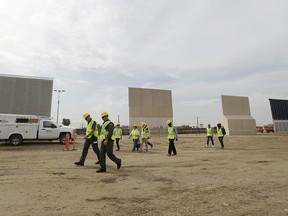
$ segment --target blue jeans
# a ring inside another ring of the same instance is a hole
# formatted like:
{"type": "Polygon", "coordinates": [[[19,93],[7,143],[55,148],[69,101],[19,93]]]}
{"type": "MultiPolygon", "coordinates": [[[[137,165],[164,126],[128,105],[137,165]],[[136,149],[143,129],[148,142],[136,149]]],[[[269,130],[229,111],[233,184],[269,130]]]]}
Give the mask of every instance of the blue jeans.
{"type": "Polygon", "coordinates": [[[138,146],[139,140],[137,139],[133,139],[133,147],[132,151],[135,151],[137,149],[138,151],[139,147],[139,144],[138,146]]]}

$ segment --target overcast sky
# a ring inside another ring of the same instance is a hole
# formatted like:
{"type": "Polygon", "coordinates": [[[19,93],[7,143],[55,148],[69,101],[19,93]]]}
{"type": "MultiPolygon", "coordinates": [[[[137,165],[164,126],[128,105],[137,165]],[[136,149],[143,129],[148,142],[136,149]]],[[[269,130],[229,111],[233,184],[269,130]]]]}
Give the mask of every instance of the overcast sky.
{"type": "MultiPolygon", "coordinates": [[[[0,0],[0,73],[5,74],[45,77],[54,78],[54,89],[63,89],[67,91],[61,94],[59,119],[70,118],[74,126],[80,126],[83,121],[82,116],[83,112],[89,112],[94,119],[100,122],[100,112],[107,111],[110,115],[110,119],[116,121],[119,113],[121,124],[128,124],[128,87],[134,87],[172,90],[174,125],[196,125],[196,117],[204,126],[209,122],[214,124],[222,119],[221,95],[245,96],[249,97],[251,112],[258,125],[273,123],[268,98],[287,99],[288,69],[288,0],[80,0],[0,0]]],[[[57,93],[53,92],[51,115],[56,119],[57,111],[57,93]]]]}

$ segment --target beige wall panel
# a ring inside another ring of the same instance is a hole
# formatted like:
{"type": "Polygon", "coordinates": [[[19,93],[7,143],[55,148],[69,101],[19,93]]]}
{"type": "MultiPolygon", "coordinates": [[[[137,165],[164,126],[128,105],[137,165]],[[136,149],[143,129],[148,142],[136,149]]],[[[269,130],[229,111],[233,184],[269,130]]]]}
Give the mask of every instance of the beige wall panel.
{"type": "Polygon", "coordinates": [[[223,114],[226,115],[251,115],[250,112],[249,100],[248,97],[230,96],[226,96],[222,95],[221,97],[222,101],[223,114]]]}
{"type": "Polygon", "coordinates": [[[130,108],[129,111],[129,116],[134,117],[141,116],[141,106],[134,106],[130,108]]]}
{"type": "Polygon", "coordinates": [[[164,116],[166,117],[170,117],[170,119],[173,115],[173,111],[171,107],[165,107],[164,110],[164,116]]]}
{"type": "MultiPolygon", "coordinates": [[[[163,95],[164,99],[164,106],[170,107],[170,106],[172,103],[172,96],[171,91],[164,91],[163,95]]],[[[171,105],[171,109],[172,111],[172,107],[171,105]]]]}
{"type": "Polygon", "coordinates": [[[230,96],[221,96],[223,113],[224,116],[223,121],[223,125],[226,129],[227,134],[230,135],[255,135],[256,133],[256,123],[255,119],[251,116],[250,112],[250,108],[249,101],[248,97],[230,96]]]}
{"type": "Polygon", "coordinates": [[[141,105],[145,107],[152,107],[153,105],[153,91],[149,89],[142,89],[141,92],[141,105]]]}
{"type": "Polygon", "coordinates": [[[164,91],[162,90],[154,90],[153,93],[153,106],[156,107],[163,107],[164,105],[164,91]]]}
{"type": "Polygon", "coordinates": [[[144,106],[146,107],[142,107],[141,112],[142,115],[140,117],[144,118],[147,117],[153,117],[154,109],[152,106],[144,106]]]}
{"type": "Polygon", "coordinates": [[[129,124],[132,125],[136,122],[140,123],[143,121],[150,125],[150,127],[167,127],[166,122],[167,119],[173,119],[172,101],[171,90],[146,89],[136,88],[129,87],[129,124]],[[141,106],[135,106],[134,104],[139,104],[138,103],[140,99],[141,106]],[[134,100],[138,102],[134,103],[134,100]]]}
{"type": "Polygon", "coordinates": [[[256,133],[256,121],[253,119],[238,120],[234,119],[230,119],[229,121],[228,119],[228,129],[229,135],[255,135],[256,133]]]}
{"type": "Polygon", "coordinates": [[[138,88],[128,88],[129,104],[129,106],[139,106],[140,108],[141,104],[141,100],[140,102],[141,94],[141,90],[138,88]]]}

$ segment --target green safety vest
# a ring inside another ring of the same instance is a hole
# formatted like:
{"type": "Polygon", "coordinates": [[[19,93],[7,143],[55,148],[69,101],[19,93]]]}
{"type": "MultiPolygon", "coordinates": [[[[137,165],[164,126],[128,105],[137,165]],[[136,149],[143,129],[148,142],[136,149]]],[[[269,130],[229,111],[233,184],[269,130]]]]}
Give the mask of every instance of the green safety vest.
{"type": "Polygon", "coordinates": [[[147,139],[149,137],[149,133],[148,128],[142,128],[142,130],[141,135],[142,139],[147,139]]]}
{"type": "Polygon", "coordinates": [[[212,130],[211,126],[210,128],[207,128],[207,136],[213,136],[212,130]]]}
{"type": "Polygon", "coordinates": [[[217,126],[217,136],[219,137],[223,137],[224,136],[222,130],[222,128],[218,128],[217,126]]]}
{"type": "Polygon", "coordinates": [[[134,129],[131,131],[132,139],[138,139],[138,137],[139,131],[136,129],[134,129]]]}
{"type": "MultiPolygon", "coordinates": [[[[101,128],[100,136],[100,140],[102,141],[106,139],[107,139],[107,134],[108,136],[109,131],[106,130],[107,125],[112,122],[109,120],[105,122],[104,123],[101,128]]],[[[115,140],[115,136],[113,134],[111,137],[111,140],[115,140]]]]}
{"type": "Polygon", "coordinates": [[[121,138],[122,134],[122,129],[120,128],[115,128],[113,132],[115,138],[121,138]]]}
{"type": "Polygon", "coordinates": [[[88,139],[92,137],[92,135],[95,135],[93,136],[98,137],[98,131],[97,122],[96,122],[92,119],[87,125],[86,130],[86,135],[88,139]],[[89,136],[87,136],[92,130],[92,126],[94,122],[95,122],[96,126],[95,130],[93,134],[89,136]]]}
{"type": "Polygon", "coordinates": [[[176,135],[174,130],[174,126],[170,127],[168,127],[168,134],[167,138],[170,139],[175,139],[176,135]]]}

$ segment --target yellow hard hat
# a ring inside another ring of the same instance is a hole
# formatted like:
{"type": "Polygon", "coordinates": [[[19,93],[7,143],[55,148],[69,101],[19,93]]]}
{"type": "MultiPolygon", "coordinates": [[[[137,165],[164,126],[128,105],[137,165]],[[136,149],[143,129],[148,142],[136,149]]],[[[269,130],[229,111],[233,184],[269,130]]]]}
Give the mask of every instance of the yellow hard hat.
{"type": "Polygon", "coordinates": [[[172,120],[168,120],[166,121],[167,125],[173,122],[170,121],[172,120]]]}
{"type": "Polygon", "coordinates": [[[218,122],[217,125],[221,125],[221,122],[218,122]]]}
{"type": "Polygon", "coordinates": [[[137,125],[135,124],[132,126],[137,127],[137,125]]]}
{"type": "Polygon", "coordinates": [[[141,123],[142,127],[147,124],[144,122],[143,122],[141,123]]]}
{"type": "Polygon", "coordinates": [[[91,115],[88,113],[84,113],[83,116],[84,120],[85,119],[89,116],[91,115]]]}
{"type": "Polygon", "coordinates": [[[211,123],[208,123],[208,125],[211,125],[211,123]]]}
{"type": "Polygon", "coordinates": [[[108,113],[105,111],[101,113],[101,117],[108,116],[108,113]]]}

